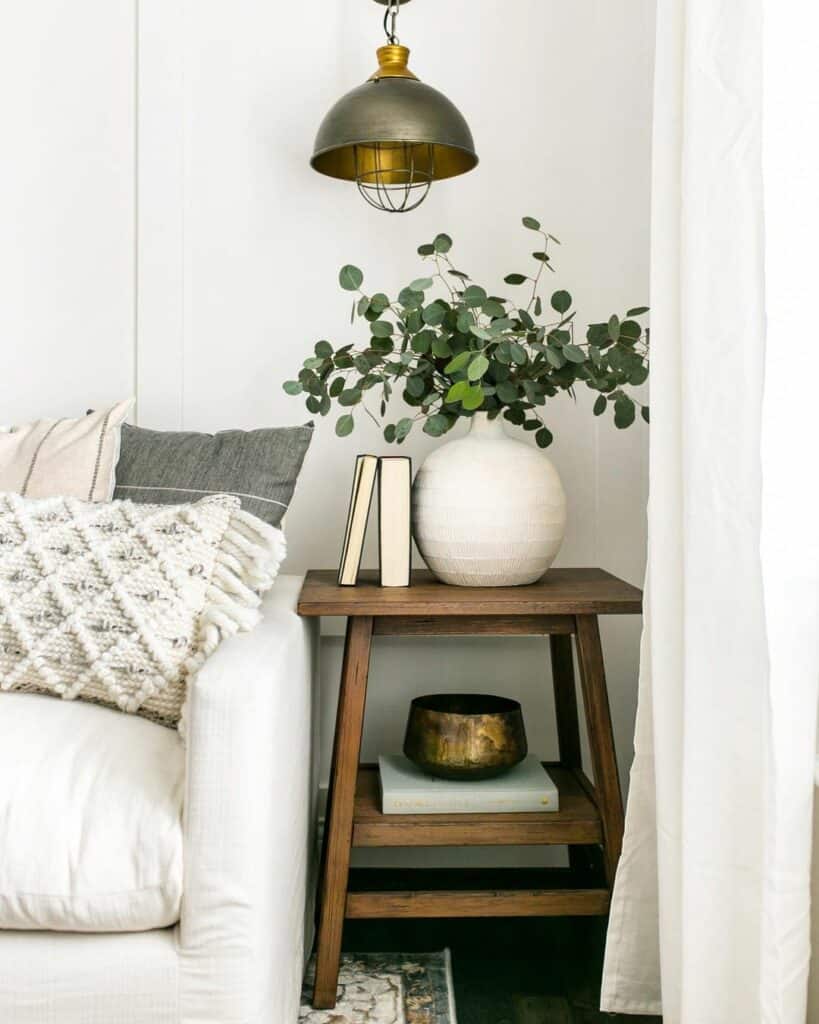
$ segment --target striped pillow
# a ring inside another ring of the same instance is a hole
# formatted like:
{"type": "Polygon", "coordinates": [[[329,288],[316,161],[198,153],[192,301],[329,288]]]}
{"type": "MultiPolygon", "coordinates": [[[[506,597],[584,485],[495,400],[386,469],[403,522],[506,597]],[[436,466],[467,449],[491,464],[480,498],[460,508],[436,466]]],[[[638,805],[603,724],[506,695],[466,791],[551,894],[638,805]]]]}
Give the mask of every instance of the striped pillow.
{"type": "Polygon", "coordinates": [[[115,466],[119,457],[121,428],[134,403],[132,398],[80,418],[43,419],[30,423],[0,430],[0,492],[15,492],[29,498],[72,497],[91,502],[109,501],[113,498],[115,466]]]}

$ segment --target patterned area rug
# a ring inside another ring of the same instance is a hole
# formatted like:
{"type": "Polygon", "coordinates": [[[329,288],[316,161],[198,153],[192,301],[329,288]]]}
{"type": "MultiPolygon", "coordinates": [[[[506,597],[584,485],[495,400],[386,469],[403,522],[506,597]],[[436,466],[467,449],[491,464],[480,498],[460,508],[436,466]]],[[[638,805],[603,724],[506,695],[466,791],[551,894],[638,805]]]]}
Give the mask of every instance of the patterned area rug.
{"type": "Polygon", "coordinates": [[[442,952],[409,954],[391,953],[344,954],[339,975],[339,993],[336,1007],[331,1010],[313,1010],[310,1004],[315,962],[310,963],[305,979],[299,1020],[300,1024],[456,1024],[450,954],[448,949],[442,952]]]}

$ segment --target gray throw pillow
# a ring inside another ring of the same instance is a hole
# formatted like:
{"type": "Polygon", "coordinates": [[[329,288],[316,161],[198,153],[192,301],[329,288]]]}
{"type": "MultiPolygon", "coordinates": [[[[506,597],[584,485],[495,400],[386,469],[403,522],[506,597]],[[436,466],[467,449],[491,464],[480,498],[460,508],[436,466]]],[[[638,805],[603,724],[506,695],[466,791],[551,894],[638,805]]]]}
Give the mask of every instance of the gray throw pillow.
{"type": "Polygon", "coordinates": [[[277,527],[289,505],[304,458],[313,434],[313,423],[296,427],[259,429],[251,431],[229,430],[213,434],[187,432],[155,431],[126,424],[122,427],[120,456],[115,471],[115,499],[129,499],[137,503],[172,504],[195,501],[206,495],[225,493],[238,497],[244,510],[277,527]]]}

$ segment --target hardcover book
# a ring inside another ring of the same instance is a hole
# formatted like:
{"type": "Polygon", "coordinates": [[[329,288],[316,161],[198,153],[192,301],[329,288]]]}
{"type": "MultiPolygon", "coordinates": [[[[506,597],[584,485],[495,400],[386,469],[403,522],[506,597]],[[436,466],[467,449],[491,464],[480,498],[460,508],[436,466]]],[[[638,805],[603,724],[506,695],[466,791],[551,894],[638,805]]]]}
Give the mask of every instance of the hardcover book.
{"type": "Polygon", "coordinates": [[[477,781],[445,780],[426,775],[403,755],[384,755],[379,757],[379,769],[383,814],[504,813],[555,812],[559,810],[559,797],[557,789],[548,772],[535,755],[530,755],[508,772],[496,778],[477,781]]]}
{"type": "Polygon", "coordinates": [[[411,459],[407,457],[380,457],[379,464],[379,546],[380,584],[385,587],[406,587],[410,585],[411,560],[411,503],[410,498],[412,474],[411,459]]]}
{"type": "Polygon", "coordinates": [[[378,457],[371,455],[358,455],[356,462],[344,540],[338,574],[338,585],[351,586],[356,584],[360,566],[368,518],[378,470],[378,457]]]}

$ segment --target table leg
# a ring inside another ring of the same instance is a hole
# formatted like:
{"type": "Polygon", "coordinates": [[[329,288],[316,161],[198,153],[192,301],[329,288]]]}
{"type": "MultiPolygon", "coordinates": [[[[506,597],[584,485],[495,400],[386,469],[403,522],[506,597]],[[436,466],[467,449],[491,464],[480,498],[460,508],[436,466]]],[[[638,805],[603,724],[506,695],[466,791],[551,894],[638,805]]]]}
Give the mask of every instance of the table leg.
{"type": "Polygon", "coordinates": [[[318,929],[316,973],[312,1005],[317,1009],[327,1009],[335,1006],[350,862],[355,793],[361,746],[373,624],[373,617],[352,617],[348,619],[336,723],[323,855],[323,875],[318,929]]]}
{"type": "Polygon", "coordinates": [[[618,772],[597,616],[588,615],[576,617],[576,638],[582,690],[593,766],[595,787],[598,797],[598,807],[601,817],[604,841],[604,862],[608,885],[612,885],[621,850],[624,824],[623,805],[618,772]]]}
{"type": "Polygon", "coordinates": [[[550,646],[560,762],[567,768],[580,769],[582,764],[575,679],[571,637],[564,634],[551,634],[550,639],[550,646]]]}
{"type": "MultiPolygon", "coordinates": [[[[574,664],[571,636],[564,634],[550,634],[550,647],[560,761],[563,766],[578,771],[582,771],[582,761],[574,664]]],[[[570,844],[568,848],[569,865],[575,870],[584,874],[595,873],[594,864],[599,861],[599,852],[596,847],[570,844]]]]}

